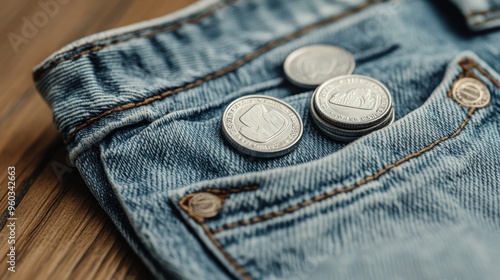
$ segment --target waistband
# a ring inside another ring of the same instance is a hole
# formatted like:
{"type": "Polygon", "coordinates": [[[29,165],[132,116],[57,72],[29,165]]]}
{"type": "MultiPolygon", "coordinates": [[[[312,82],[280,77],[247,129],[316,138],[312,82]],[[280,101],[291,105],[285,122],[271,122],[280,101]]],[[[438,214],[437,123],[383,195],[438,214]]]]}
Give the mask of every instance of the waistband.
{"type": "Polygon", "coordinates": [[[34,69],[34,78],[38,89],[52,108],[56,125],[68,143],[73,144],[92,136],[93,141],[103,137],[113,129],[140,121],[151,121],[156,116],[202,104],[225,95],[239,88],[273,78],[269,76],[278,63],[263,63],[257,72],[248,73],[241,67],[254,62],[264,54],[276,51],[275,56],[280,59],[284,56],[276,47],[335,22],[340,22],[346,17],[355,15],[386,1],[376,0],[333,1],[329,0],[311,1],[294,1],[238,0],[214,1],[209,0],[194,5],[180,13],[132,26],[92,36],[73,43],[55,54],[34,69]],[[231,83],[209,83],[220,78],[229,79],[231,83]],[[176,102],[176,95],[181,92],[186,96],[176,102]]]}
{"type": "MultiPolygon", "coordinates": [[[[56,125],[74,153],[98,141],[117,128],[141,122],[150,122],[168,113],[202,105],[212,100],[223,97],[243,87],[281,77],[281,71],[276,71],[290,50],[302,46],[293,40],[305,36],[316,36],[314,32],[335,22],[341,28],[349,24],[347,18],[361,17],[368,10],[388,6],[378,13],[389,17],[401,1],[373,0],[334,1],[330,0],[304,1],[297,0],[279,1],[253,0],[206,0],[197,3],[175,14],[134,25],[91,36],[73,43],[54,54],[34,69],[34,78],[38,89],[52,108],[56,125]],[[223,79],[227,82],[213,82],[223,79]],[[286,48],[279,48],[284,45],[290,46],[286,48]],[[177,97],[182,91],[182,98],[177,97]],[[265,60],[258,59],[265,56],[265,60]]],[[[455,0],[464,11],[474,11],[485,8],[495,10],[494,1],[482,7],[467,2],[455,0]]],[[[372,32],[375,26],[367,26],[359,32],[372,32]]],[[[366,33],[371,42],[376,40],[366,33]]]]}

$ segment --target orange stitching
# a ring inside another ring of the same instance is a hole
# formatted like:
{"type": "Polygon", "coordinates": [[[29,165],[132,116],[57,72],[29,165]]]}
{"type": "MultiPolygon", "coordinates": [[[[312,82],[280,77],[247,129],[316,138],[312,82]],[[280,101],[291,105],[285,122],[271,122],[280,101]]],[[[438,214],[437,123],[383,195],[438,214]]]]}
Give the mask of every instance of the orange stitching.
{"type": "Polygon", "coordinates": [[[188,205],[191,198],[198,193],[203,192],[209,192],[216,195],[220,197],[223,203],[226,198],[231,194],[246,191],[252,191],[258,189],[258,185],[252,185],[238,188],[224,189],[206,189],[195,193],[189,194],[185,196],[179,200],[178,205],[192,218],[199,223],[200,223],[205,232],[214,245],[215,245],[237,272],[241,274],[244,278],[248,280],[252,279],[249,273],[242,267],[226,252],[222,246],[217,240],[212,232],[209,228],[204,222],[204,218],[198,216],[193,213],[190,209],[188,205]]]}
{"type": "Polygon", "coordinates": [[[471,68],[476,68],[479,72],[489,79],[493,84],[499,88],[500,88],[500,82],[498,81],[475,61],[471,59],[467,58],[459,62],[460,66],[462,66],[463,69],[467,71],[471,71],[473,69],[471,68]]]}
{"type": "Polygon", "coordinates": [[[226,198],[231,194],[240,192],[251,191],[258,189],[257,184],[252,186],[247,186],[238,188],[224,189],[205,189],[201,191],[194,193],[189,194],[183,197],[178,203],[181,208],[192,218],[198,222],[203,223],[205,219],[193,213],[189,207],[189,200],[197,194],[203,192],[207,192],[213,194],[217,196],[221,199],[221,204],[223,204],[226,198]]]}
{"type": "MultiPolygon", "coordinates": [[[[198,193],[192,193],[194,194],[189,194],[183,197],[178,203],[178,204],[191,218],[195,220],[199,223],[203,223],[205,219],[204,218],[197,215],[191,210],[189,206],[189,201],[198,193]]],[[[223,204],[228,195],[226,194],[216,194],[220,199],[221,200],[221,204],[223,204]]]]}
{"type": "MultiPolygon", "coordinates": [[[[482,15],[486,15],[498,12],[500,11],[500,7],[496,7],[489,10],[473,12],[467,15],[466,18],[469,19],[473,17],[479,16],[482,15]]],[[[485,19],[482,21],[473,23],[473,26],[479,27],[483,25],[492,21],[497,20],[500,18],[500,16],[496,16],[494,17],[485,19]]]]}
{"type": "MultiPolygon", "coordinates": [[[[109,43],[101,46],[96,46],[90,49],[74,55],[68,58],[62,58],[54,62],[51,62],[49,67],[44,70],[40,69],[34,73],[34,81],[41,79],[59,64],[69,60],[72,60],[87,54],[115,45],[123,43],[134,39],[141,38],[148,38],[153,36],[159,33],[167,32],[171,32],[176,30],[188,24],[198,23],[201,20],[214,14],[218,11],[234,3],[239,0],[229,0],[224,3],[205,13],[203,13],[191,19],[185,21],[181,23],[175,23],[172,25],[159,29],[155,30],[136,36],[114,42],[109,43]]],[[[101,41],[113,39],[119,37],[130,34],[137,33],[149,28],[144,29],[136,30],[119,34],[117,35],[105,38],[77,46],[61,54],[69,53],[75,50],[88,44],[93,44],[97,43],[101,41]]]]}
{"type": "Polygon", "coordinates": [[[222,246],[217,240],[206,224],[202,223],[201,225],[208,237],[224,256],[227,260],[236,270],[239,273],[246,279],[248,280],[253,279],[247,271],[242,267],[226,252],[222,246]]]}
{"type": "MultiPolygon", "coordinates": [[[[460,79],[464,77],[469,77],[474,78],[478,80],[480,80],[472,71],[473,68],[477,69],[478,71],[486,77],[494,84],[499,88],[500,88],[500,82],[499,82],[492,77],[488,72],[473,60],[469,58],[465,58],[459,62],[457,63],[462,67],[463,71],[463,72],[459,75],[457,80],[452,84],[454,84],[460,79]]],[[[452,97],[452,93],[453,85],[451,86],[447,94],[447,97],[452,97]]]]}
{"type": "Polygon", "coordinates": [[[158,95],[150,97],[140,102],[134,103],[128,103],[106,111],[96,116],[89,119],[84,123],[76,127],[65,142],[67,144],[72,141],[78,132],[95,121],[112,113],[149,104],[153,102],[164,98],[168,96],[200,85],[205,82],[212,80],[233,71],[258,56],[268,51],[277,46],[297,37],[298,37],[318,28],[322,27],[341,19],[349,15],[360,11],[377,3],[388,0],[372,0],[345,12],[299,30],[285,37],[273,41],[242,58],[233,64],[200,79],[181,87],[166,91],[158,95]]]}
{"type": "Polygon", "coordinates": [[[500,18],[500,16],[498,16],[493,18],[492,18],[484,20],[484,21],[473,23],[473,26],[477,27],[481,27],[481,26],[496,20],[499,20],[500,18]]]}
{"type": "Polygon", "coordinates": [[[500,11],[500,7],[496,7],[488,10],[482,11],[471,12],[465,17],[468,18],[474,17],[480,15],[485,15],[496,12],[500,11]]]}

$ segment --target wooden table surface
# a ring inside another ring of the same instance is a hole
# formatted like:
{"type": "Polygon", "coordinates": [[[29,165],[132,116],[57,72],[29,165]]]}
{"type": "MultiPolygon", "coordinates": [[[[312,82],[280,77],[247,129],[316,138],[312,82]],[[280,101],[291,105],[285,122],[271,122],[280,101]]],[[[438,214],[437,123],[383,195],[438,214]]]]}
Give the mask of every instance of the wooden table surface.
{"type": "MultiPolygon", "coordinates": [[[[51,15],[43,17],[44,11],[38,0],[3,0],[0,12],[0,84],[1,88],[0,101],[0,196],[0,252],[2,260],[0,264],[0,279],[151,279],[151,275],[122,237],[101,208],[84,183],[77,170],[66,161],[67,153],[61,137],[53,125],[51,111],[34,87],[31,75],[32,68],[56,50],[75,40],[87,35],[164,15],[188,5],[196,0],[110,0],[106,1],[92,0],[57,0],[64,3],[52,8],[51,15]],[[8,178],[7,171],[9,166],[15,166],[15,196],[17,220],[8,220],[8,178]],[[11,232],[8,225],[15,221],[15,273],[8,270],[7,255],[10,251],[9,236],[11,232]],[[40,26],[27,35],[32,38],[23,37],[24,22],[35,20],[40,26]]],[[[53,0],[40,0],[45,3],[58,3],[53,0]]]]}

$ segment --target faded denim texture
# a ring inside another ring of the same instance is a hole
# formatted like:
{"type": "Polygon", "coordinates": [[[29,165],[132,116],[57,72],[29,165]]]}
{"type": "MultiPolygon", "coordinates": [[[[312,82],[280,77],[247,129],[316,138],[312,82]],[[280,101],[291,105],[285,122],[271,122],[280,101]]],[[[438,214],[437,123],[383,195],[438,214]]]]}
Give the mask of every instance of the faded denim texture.
{"type": "Polygon", "coordinates": [[[53,55],[35,69],[36,85],[53,110],[55,123],[67,142],[70,155],[96,198],[131,245],[159,279],[172,279],[498,279],[500,272],[500,92],[500,33],[490,24],[479,32],[465,15],[480,8],[495,10],[496,1],[407,1],[249,0],[209,1],[200,2],[171,16],[93,36],[74,43],[53,55]],[[333,44],[349,50],[357,60],[355,74],[371,76],[385,84],[393,95],[396,123],[347,145],[327,139],[314,125],[309,115],[309,103],[312,92],[295,87],[286,81],[282,68],[286,56],[295,49],[311,44],[333,44]],[[304,125],[303,138],[295,151],[280,158],[258,159],[242,156],[225,141],[221,134],[220,119],[225,106],[235,99],[248,94],[263,94],[279,98],[291,104],[301,115],[304,125]],[[465,76],[480,79],[491,91],[491,105],[480,110],[462,107],[447,95],[454,82],[465,76]],[[214,218],[198,219],[185,210],[186,197],[197,192],[209,192],[223,198],[222,211],[214,218]]]}

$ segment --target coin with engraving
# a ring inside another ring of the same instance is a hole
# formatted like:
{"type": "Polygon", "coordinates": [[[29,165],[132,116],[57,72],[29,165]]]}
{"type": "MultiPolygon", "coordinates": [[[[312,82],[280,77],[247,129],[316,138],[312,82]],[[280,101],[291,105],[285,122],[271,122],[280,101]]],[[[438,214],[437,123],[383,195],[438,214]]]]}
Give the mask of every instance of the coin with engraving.
{"type": "Polygon", "coordinates": [[[453,98],[461,105],[468,107],[479,108],[486,107],[490,103],[491,95],[487,87],[480,81],[476,79],[472,78],[462,78],[455,83],[453,87],[452,94],[453,98]]]}
{"type": "Polygon", "coordinates": [[[237,99],[227,106],[223,114],[222,121],[222,131],[224,136],[230,144],[240,152],[251,156],[260,157],[275,157],[284,155],[292,151],[298,145],[303,133],[303,126],[301,118],[295,109],[288,104],[278,99],[272,97],[261,95],[249,95],[237,99]]]}
{"type": "Polygon", "coordinates": [[[349,75],[331,79],[320,85],[315,91],[313,100],[316,111],[321,118],[332,125],[343,128],[352,129],[361,129],[374,126],[386,120],[392,108],[392,98],[390,92],[381,82],[369,77],[358,75],[349,75]]]}
{"type": "Polygon", "coordinates": [[[326,81],[332,78],[339,76],[352,74],[355,68],[355,60],[351,53],[342,48],[329,45],[311,45],[296,50],[288,55],[284,63],[284,71],[287,78],[294,84],[300,87],[309,88],[314,88],[326,81]]]}

